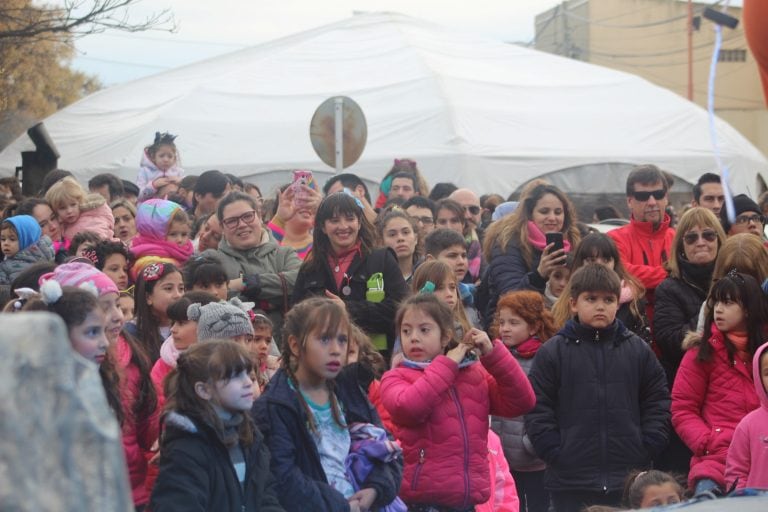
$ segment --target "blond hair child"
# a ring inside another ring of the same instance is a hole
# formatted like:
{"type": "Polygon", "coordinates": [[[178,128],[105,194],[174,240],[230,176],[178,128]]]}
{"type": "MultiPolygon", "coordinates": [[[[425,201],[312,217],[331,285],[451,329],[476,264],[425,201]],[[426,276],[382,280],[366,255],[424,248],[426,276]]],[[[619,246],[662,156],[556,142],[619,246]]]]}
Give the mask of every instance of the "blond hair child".
{"type": "Polygon", "coordinates": [[[66,240],[71,240],[78,232],[85,231],[93,232],[103,239],[108,240],[113,238],[114,232],[114,219],[112,211],[103,196],[96,194],[90,194],[72,177],[65,177],[51,187],[45,195],[45,199],[56,214],[60,222],[61,233],[66,240]]]}

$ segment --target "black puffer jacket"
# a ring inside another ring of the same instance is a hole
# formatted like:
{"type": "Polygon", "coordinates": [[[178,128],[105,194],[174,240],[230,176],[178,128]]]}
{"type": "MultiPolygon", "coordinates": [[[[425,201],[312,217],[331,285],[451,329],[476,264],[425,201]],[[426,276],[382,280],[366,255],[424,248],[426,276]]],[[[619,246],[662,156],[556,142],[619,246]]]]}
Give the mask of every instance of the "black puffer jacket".
{"type": "Polygon", "coordinates": [[[670,398],[663,370],[649,346],[617,321],[610,327],[599,330],[569,320],[561,331],[541,347],[535,357],[529,375],[537,400],[536,406],[525,418],[526,429],[536,451],[548,464],[545,482],[547,489],[555,491],[617,491],[622,489],[624,480],[631,469],[648,467],[652,456],[662,451],[667,444],[670,412],[670,398]]]}
{"type": "MultiPolygon", "coordinates": [[[[516,240],[512,240],[503,251],[499,244],[493,247],[487,270],[483,277],[484,284],[480,285],[488,290],[483,292],[487,295],[487,304],[481,304],[485,328],[489,329],[495,313],[497,303],[500,297],[509,291],[522,290],[532,290],[544,294],[547,280],[538,273],[537,269],[543,252],[532,247],[532,261],[530,267],[526,262],[519,244],[516,240]]],[[[485,298],[482,302],[486,302],[485,298]]]]}
{"type": "MultiPolygon", "coordinates": [[[[671,386],[684,354],[682,343],[688,331],[696,330],[699,313],[702,305],[706,299],[707,291],[706,285],[698,284],[688,276],[683,267],[682,278],[667,277],[657,288],[655,293],[654,338],[662,352],[660,359],[668,378],[668,382],[671,386]]],[[[711,278],[711,266],[708,279],[704,280],[708,283],[711,278]]]]}
{"type": "Polygon", "coordinates": [[[241,489],[228,450],[212,429],[178,413],[170,413],[166,418],[161,450],[159,475],[154,486],[150,504],[152,512],[180,511],[211,512],[284,512],[278,500],[275,480],[270,470],[270,456],[261,433],[254,428],[254,443],[243,450],[246,466],[245,488],[241,489]]]}

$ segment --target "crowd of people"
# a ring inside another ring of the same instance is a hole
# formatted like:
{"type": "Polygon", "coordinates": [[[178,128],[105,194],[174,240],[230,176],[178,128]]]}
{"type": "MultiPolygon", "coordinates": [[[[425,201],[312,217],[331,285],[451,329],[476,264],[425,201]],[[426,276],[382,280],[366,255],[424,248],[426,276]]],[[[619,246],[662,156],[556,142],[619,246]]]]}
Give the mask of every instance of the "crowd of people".
{"type": "Polygon", "coordinates": [[[728,218],[720,177],[707,173],[695,185],[691,205],[674,223],[668,212],[669,175],[651,164],[635,167],[626,180],[627,223],[602,234],[579,221],[567,193],[540,179],[529,182],[514,200],[441,182],[430,189],[414,160],[398,159],[383,178],[378,196],[372,198],[364,181],[352,173],[336,174],[319,187],[306,171],[267,198],[257,185],[213,169],[192,177],[181,169],[174,135],[159,133],[144,152],[135,184],[104,173],[81,185],[67,170],[49,172],[37,197],[23,197],[14,179],[0,179],[4,215],[0,228],[0,296],[4,314],[43,310],[62,317],[74,352],[98,368],[108,405],[118,421],[136,510],[465,512],[618,510],[676,503],[701,493],[723,494],[734,488],[768,488],[764,441],[768,434],[768,354],[766,342],[768,257],[764,233],[764,207],[746,195],[734,196],[735,217],[728,218]]]}

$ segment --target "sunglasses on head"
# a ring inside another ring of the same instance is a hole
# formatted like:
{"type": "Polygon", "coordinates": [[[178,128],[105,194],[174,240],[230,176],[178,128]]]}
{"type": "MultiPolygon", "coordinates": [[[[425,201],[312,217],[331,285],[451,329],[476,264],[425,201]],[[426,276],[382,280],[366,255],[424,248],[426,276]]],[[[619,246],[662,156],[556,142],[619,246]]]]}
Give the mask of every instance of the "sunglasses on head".
{"type": "Polygon", "coordinates": [[[480,207],[475,205],[470,205],[472,206],[463,206],[464,211],[469,211],[472,215],[476,215],[480,213],[480,207]]]}
{"type": "Polygon", "coordinates": [[[714,242],[717,238],[717,233],[712,230],[705,230],[700,233],[688,233],[683,236],[683,239],[686,244],[690,245],[695,243],[701,238],[708,242],[714,242]]]}
{"type": "Polygon", "coordinates": [[[663,199],[666,195],[666,190],[662,189],[650,191],[635,191],[631,194],[636,200],[641,202],[648,201],[652,195],[657,201],[663,199]]]}

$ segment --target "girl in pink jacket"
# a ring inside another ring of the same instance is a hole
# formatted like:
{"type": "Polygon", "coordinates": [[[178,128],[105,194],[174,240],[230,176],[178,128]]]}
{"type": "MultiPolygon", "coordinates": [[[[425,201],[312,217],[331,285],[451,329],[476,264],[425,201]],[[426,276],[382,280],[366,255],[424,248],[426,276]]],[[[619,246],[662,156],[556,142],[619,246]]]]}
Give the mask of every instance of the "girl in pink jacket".
{"type": "Polygon", "coordinates": [[[512,417],[528,412],[535,403],[533,390],[519,365],[500,341],[492,343],[485,332],[470,328],[459,344],[453,340],[454,324],[450,309],[431,294],[419,294],[405,301],[397,313],[396,324],[400,334],[404,358],[398,367],[385,373],[381,385],[382,402],[397,427],[404,454],[404,472],[400,495],[412,511],[445,510],[466,510],[489,500],[491,487],[488,461],[488,414],[512,417]]]}
{"type": "Polygon", "coordinates": [[[736,484],[736,488],[768,488],[768,393],[768,342],[757,349],[753,361],[753,376],[755,389],[761,406],[747,415],[737,426],[727,455],[725,477],[727,483],[729,487],[736,484]]]}
{"type": "Polygon", "coordinates": [[[111,240],[114,236],[114,219],[112,211],[104,198],[98,194],[88,194],[82,186],[72,177],[66,177],[51,187],[45,195],[45,199],[54,211],[59,219],[61,232],[64,239],[70,241],[78,232],[89,231],[94,233],[104,240],[111,240]]]}
{"type": "Polygon", "coordinates": [[[699,339],[686,339],[685,344],[692,340],[697,344],[685,353],[673,385],[671,411],[673,427],[693,453],[690,464],[689,485],[695,494],[718,488],[724,491],[726,455],[737,425],[749,413],[759,407],[750,364],[757,348],[763,341],[765,320],[768,316],[768,305],[757,281],[751,276],[731,271],[713,285],[706,303],[709,311],[705,324],[703,336],[699,339]]]}

